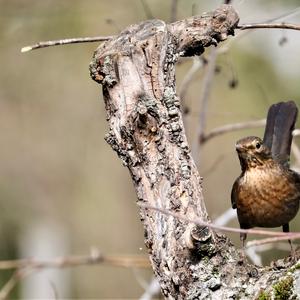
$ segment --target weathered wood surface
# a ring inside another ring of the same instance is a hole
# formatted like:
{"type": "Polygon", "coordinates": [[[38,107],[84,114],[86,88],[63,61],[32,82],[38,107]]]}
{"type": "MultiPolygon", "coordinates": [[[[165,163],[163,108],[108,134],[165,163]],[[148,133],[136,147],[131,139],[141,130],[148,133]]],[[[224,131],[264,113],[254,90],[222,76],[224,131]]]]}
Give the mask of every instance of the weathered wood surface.
{"type": "MultiPolygon", "coordinates": [[[[109,127],[109,131],[105,139],[117,153],[124,165],[128,167],[137,193],[138,203],[157,207],[189,217],[209,221],[203,198],[201,184],[202,180],[192,158],[185,134],[180,107],[180,100],[176,94],[175,75],[175,64],[179,56],[201,55],[206,47],[217,44],[233,34],[239,20],[238,15],[230,5],[224,5],[214,11],[170,24],[157,20],[150,20],[127,28],[117,37],[99,46],[94,55],[90,68],[92,78],[103,86],[103,92],[109,127]]],[[[173,217],[142,207],[139,212],[145,231],[145,241],[153,268],[166,298],[173,299],[254,299],[266,288],[272,289],[271,284],[279,280],[286,273],[285,268],[280,270],[259,268],[246,264],[226,236],[206,228],[193,225],[173,217]]],[[[297,270],[290,275],[295,280],[297,270]]]]}

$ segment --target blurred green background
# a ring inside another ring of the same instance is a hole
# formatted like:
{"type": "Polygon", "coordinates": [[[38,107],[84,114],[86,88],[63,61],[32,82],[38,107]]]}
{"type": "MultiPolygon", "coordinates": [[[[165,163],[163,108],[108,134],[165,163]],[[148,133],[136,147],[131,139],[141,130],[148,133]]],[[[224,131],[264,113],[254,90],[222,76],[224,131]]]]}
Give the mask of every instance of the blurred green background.
{"type": "MultiPolygon", "coordinates": [[[[105,142],[103,138],[107,128],[100,86],[90,79],[88,66],[97,43],[73,45],[43,49],[21,55],[20,48],[38,41],[72,37],[106,35],[116,34],[130,24],[147,19],[141,0],[0,0],[0,198],[0,260],[28,257],[49,258],[73,254],[88,254],[92,246],[107,254],[147,255],[143,242],[143,232],[135,204],[135,195],[128,171],[121,164],[116,155],[105,142]]],[[[264,118],[270,104],[283,100],[295,100],[300,107],[299,77],[300,73],[300,32],[277,30],[256,30],[222,44],[228,46],[228,50],[217,58],[218,72],[214,79],[208,105],[207,130],[226,124],[264,118]],[[230,88],[232,78],[239,82],[235,89],[230,88]]],[[[151,270],[127,269],[98,265],[40,272],[23,280],[14,291],[13,298],[49,298],[56,291],[60,298],[139,298],[151,276],[151,270]]],[[[206,204],[211,217],[215,219],[230,207],[230,193],[232,184],[240,171],[238,160],[234,150],[234,141],[246,135],[262,135],[263,129],[250,129],[223,135],[208,142],[201,148],[199,170],[204,179],[204,191],[206,204]]],[[[280,1],[234,0],[233,5],[240,14],[241,23],[265,21],[291,11],[295,12],[286,20],[300,24],[300,16],[297,12],[300,1],[280,1]]],[[[198,71],[186,97],[186,103],[191,112],[186,116],[187,133],[192,145],[197,126],[200,106],[199,101],[205,68],[198,71]]],[[[222,1],[178,0],[178,19],[216,8],[222,1]]],[[[169,22],[171,1],[147,0],[148,5],[155,17],[169,22]]],[[[177,85],[180,90],[182,80],[192,64],[192,59],[183,59],[177,69],[177,85]]],[[[0,287],[4,285],[12,273],[2,271],[0,275],[0,287]]],[[[293,231],[300,230],[299,216],[290,224],[293,231]]],[[[232,239],[239,245],[238,236],[232,235],[232,239]]],[[[286,252],[264,254],[281,256],[286,252]]],[[[229,225],[238,226],[236,219],[229,225]]]]}

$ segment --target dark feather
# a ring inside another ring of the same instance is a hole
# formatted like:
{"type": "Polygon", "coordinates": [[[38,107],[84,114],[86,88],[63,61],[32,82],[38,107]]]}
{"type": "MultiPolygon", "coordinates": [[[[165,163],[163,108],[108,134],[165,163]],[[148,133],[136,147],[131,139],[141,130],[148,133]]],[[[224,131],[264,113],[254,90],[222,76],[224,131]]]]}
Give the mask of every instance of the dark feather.
{"type": "Polygon", "coordinates": [[[288,166],[292,140],[292,132],[294,128],[297,117],[298,109],[293,101],[289,101],[287,102],[282,102],[272,105],[269,110],[268,114],[266,127],[264,137],[264,143],[271,151],[273,158],[288,166]]]}
{"type": "Polygon", "coordinates": [[[271,105],[268,111],[267,120],[265,129],[263,141],[264,145],[268,147],[271,151],[272,146],[274,130],[275,123],[276,117],[280,108],[280,105],[284,102],[281,102],[279,103],[271,105]]]}

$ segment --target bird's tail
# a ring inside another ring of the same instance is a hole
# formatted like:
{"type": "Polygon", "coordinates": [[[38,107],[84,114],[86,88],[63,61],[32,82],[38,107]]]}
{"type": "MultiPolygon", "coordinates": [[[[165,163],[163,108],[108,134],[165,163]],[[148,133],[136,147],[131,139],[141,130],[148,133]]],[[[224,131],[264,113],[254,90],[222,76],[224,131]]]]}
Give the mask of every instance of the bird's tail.
{"type": "Polygon", "coordinates": [[[294,128],[296,123],[298,110],[296,105],[293,100],[286,102],[280,102],[271,106],[269,109],[268,113],[263,142],[271,151],[273,158],[279,161],[284,164],[289,164],[289,158],[291,149],[292,137],[292,132],[294,128]]]}

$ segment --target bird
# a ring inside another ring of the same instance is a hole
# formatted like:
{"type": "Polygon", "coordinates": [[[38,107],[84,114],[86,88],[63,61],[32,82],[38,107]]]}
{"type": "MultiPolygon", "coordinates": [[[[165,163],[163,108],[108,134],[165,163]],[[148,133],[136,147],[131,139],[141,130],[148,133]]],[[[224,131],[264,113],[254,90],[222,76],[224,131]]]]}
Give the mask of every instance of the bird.
{"type": "MultiPolygon", "coordinates": [[[[232,208],[237,210],[238,221],[241,229],[249,229],[255,227],[263,227],[267,228],[282,227],[283,232],[289,232],[289,223],[296,215],[299,209],[300,193],[300,175],[289,167],[292,138],[292,132],[294,129],[297,118],[298,110],[296,104],[292,101],[282,102],[271,105],[268,112],[265,130],[263,139],[256,136],[249,136],[241,139],[236,142],[235,146],[241,166],[241,173],[232,186],[231,197],[232,208]]],[[[240,233],[240,238],[244,248],[247,235],[246,233],[240,233]]],[[[289,241],[293,253],[292,242],[289,241]]]]}

